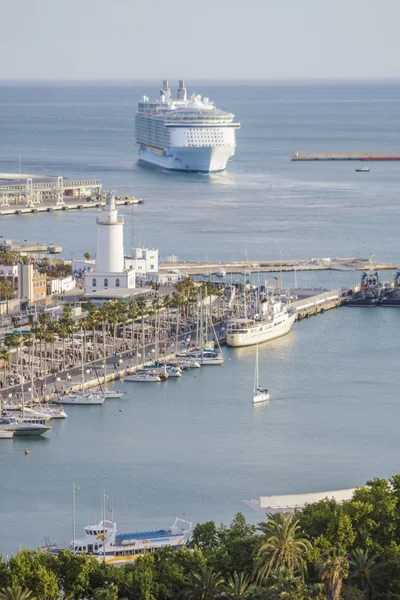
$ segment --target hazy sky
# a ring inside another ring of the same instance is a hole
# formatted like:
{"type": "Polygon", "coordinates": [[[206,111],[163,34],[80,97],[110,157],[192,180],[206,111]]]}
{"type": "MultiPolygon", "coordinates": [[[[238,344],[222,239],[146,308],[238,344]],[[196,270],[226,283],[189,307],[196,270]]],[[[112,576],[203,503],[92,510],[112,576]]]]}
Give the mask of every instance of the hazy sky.
{"type": "Polygon", "coordinates": [[[1,0],[0,79],[93,79],[196,78],[213,79],[360,78],[400,78],[400,0],[100,0],[1,0]]]}

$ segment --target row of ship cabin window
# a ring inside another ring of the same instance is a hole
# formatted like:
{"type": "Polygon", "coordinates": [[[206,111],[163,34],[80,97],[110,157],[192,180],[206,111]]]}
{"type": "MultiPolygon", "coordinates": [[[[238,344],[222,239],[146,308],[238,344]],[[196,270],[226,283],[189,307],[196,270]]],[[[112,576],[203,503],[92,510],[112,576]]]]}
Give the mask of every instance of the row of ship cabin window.
{"type": "MultiPolygon", "coordinates": [[[[120,287],[120,280],[121,279],[117,278],[115,283],[116,287],[120,287]]],[[[97,286],[97,280],[94,278],[92,282],[92,286],[95,287],[97,286]]],[[[104,286],[107,287],[108,287],[108,278],[105,278],[104,281],[104,286]]]]}

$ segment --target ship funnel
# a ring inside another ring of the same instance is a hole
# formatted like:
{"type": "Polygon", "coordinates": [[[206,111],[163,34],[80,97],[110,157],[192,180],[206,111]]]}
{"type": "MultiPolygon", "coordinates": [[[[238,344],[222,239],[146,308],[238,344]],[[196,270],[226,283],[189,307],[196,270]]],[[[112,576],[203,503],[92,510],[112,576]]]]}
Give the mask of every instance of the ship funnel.
{"type": "Polygon", "coordinates": [[[169,87],[168,86],[168,80],[163,80],[163,86],[161,90],[160,91],[160,96],[165,96],[166,99],[169,100],[171,95],[171,91],[169,87]]]}
{"type": "Polygon", "coordinates": [[[184,80],[179,80],[179,84],[177,94],[177,99],[186,101],[187,97],[187,93],[185,88],[184,85],[184,80]]]}

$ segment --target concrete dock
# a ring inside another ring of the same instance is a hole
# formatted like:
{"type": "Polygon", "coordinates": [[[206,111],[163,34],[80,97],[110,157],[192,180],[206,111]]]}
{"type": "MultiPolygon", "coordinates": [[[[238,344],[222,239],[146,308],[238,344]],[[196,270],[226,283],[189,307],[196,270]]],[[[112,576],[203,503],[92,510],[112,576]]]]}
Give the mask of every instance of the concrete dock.
{"type": "Polygon", "coordinates": [[[291,158],[292,161],[331,161],[335,160],[342,161],[350,160],[363,161],[400,161],[400,152],[328,152],[324,153],[314,152],[293,152],[291,158]]]}
{"type": "MultiPolygon", "coordinates": [[[[105,206],[105,200],[85,201],[79,200],[76,198],[68,198],[64,197],[64,204],[56,204],[48,202],[44,202],[40,204],[36,204],[32,206],[23,206],[19,205],[9,206],[0,206],[0,216],[23,215],[30,215],[38,213],[46,213],[60,211],[78,210],[97,209],[105,206]]],[[[118,197],[116,200],[116,205],[120,206],[124,205],[126,206],[139,204],[143,204],[145,200],[132,197],[118,197]]]]}

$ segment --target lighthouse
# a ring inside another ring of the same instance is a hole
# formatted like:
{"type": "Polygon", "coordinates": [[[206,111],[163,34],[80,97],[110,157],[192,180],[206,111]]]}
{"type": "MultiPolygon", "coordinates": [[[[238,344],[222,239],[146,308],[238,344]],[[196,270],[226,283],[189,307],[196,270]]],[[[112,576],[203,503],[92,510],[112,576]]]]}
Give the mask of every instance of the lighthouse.
{"type": "Polygon", "coordinates": [[[122,272],[124,268],[123,225],[124,227],[124,219],[118,215],[114,196],[110,195],[107,198],[105,207],[102,215],[97,220],[97,243],[96,266],[96,271],[104,273],[122,272]]]}
{"type": "Polygon", "coordinates": [[[124,219],[119,216],[114,195],[107,195],[106,203],[101,215],[96,219],[97,231],[97,242],[96,265],[95,270],[85,274],[85,293],[92,293],[103,290],[115,290],[115,292],[120,289],[135,288],[135,269],[124,269],[124,250],[123,237],[124,219]]]}

